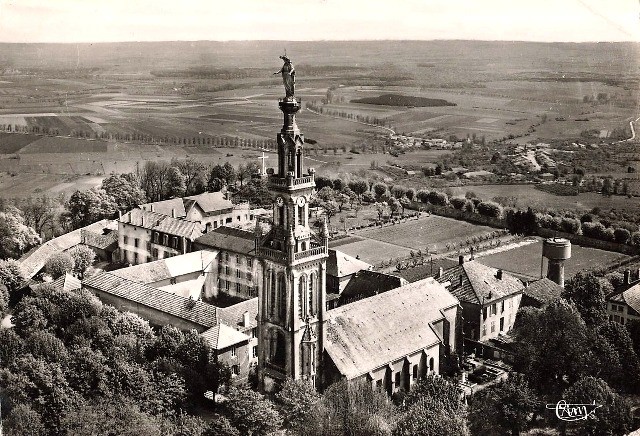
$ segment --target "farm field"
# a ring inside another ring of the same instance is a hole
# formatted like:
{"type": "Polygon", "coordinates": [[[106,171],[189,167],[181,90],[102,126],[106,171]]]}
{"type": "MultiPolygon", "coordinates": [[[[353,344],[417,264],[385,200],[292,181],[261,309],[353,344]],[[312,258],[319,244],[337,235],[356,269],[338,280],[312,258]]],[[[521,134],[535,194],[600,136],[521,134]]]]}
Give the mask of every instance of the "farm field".
{"type": "Polygon", "coordinates": [[[329,244],[330,248],[335,248],[340,251],[354,257],[358,256],[360,259],[373,265],[378,264],[383,261],[387,261],[393,258],[403,258],[408,256],[410,249],[385,242],[372,239],[354,238],[352,241],[346,244],[335,245],[329,244]]]}
{"type": "MultiPolygon", "coordinates": [[[[521,246],[501,252],[478,257],[477,261],[486,265],[497,268],[522,276],[533,278],[540,277],[542,253],[542,239],[538,238],[537,242],[521,246]]],[[[565,262],[565,278],[569,278],[581,270],[612,265],[631,258],[630,256],[618,253],[572,244],[572,257],[565,262]]],[[[547,265],[545,259],[542,271],[546,274],[547,265]]]]}
{"type": "Polygon", "coordinates": [[[426,247],[431,251],[442,249],[446,243],[464,241],[469,238],[494,232],[495,228],[472,224],[467,222],[439,216],[433,215],[422,217],[418,219],[411,219],[405,222],[391,226],[368,228],[358,231],[356,235],[368,238],[403,246],[413,250],[420,250],[425,251],[426,247]]]}
{"type": "Polygon", "coordinates": [[[471,185],[447,188],[455,195],[463,195],[468,191],[472,191],[480,198],[484,200],[490,200],[496,197],[514,197],[518,207],[525,208],[530,206],[539,210],[547,209],[588,211],[596,207],[606,210],[611,209],[625,210],[634,213],[640,212],[640,201],[636,198],[629,199],[625,196],[614,196],[606,197],[600,194],[591,192],[580,194],[576,196],[558,196],[535,189],[534,185],[526,184],[520,185],[471,185]]]}

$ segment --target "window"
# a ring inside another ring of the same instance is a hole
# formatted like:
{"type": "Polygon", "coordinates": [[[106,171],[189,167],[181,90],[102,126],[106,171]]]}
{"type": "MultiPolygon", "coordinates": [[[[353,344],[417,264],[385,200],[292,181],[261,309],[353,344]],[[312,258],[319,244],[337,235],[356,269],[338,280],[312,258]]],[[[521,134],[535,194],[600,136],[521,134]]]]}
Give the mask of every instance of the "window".
{"type": "Polygon", "coordinates": [[[494,333],[495,331],[495,321],[492,321],[491,324],[491,333],[494,333]]]}
{"type": "Polygon", "coordinates": [[[413,366],[413,378],[414,380],[418,378],[418,366],[417,364],[413,366]]]}
{"type": "Polygon", "coordinates": [[[238,376],[240,373],[239,365],[233,365],[232,368],[232,376],[238,376]]]}
{"type": "Polygon", "coordinates": [[[158,243],[159,241],[159,233],[155,232],[153,234],[153,241],[154,243],[158,243]]]}
{"type": "Polygon", "coordinates": [[[253,346],[252,351],[252,357],[255,358],[258,356],[258,346],[253,346]]]}
{"type": "Polygon", "coordinates": [[[225,266],[225,274],[228,275],[230,274],[230,268],[229,266],[225,266]]]}
{"type": "Polygon", "coordinates": [[[434,359],[432,356],[429,360],[429,371],[432,372],[434,371],[434,359]]]}
{"type": "Polygon", "coordinates": [[[214,229],[216,229],[218,226],[218,222],[216,221],[214,221],[213,224],[214,229]]]}
{"type": "Polygon", "coordinates": [[[170,284],[175,285],[177,283],[177,279],[175,277],[171,277],[173,278],[170,278],[170,284]]]}
{"type": "Polygon", "coordinates": [[[236,269],[236,276],[237,278],[241,278],[241,276],[242,274],[240,269],[236,269]]]}
{"type": "Polygon", "coordinates": [[[396,387],[400,385],[401,381],[401,374],[400,372],[396,372],[395,375],[395,383],[396,387]]]}
{"type": "Polygon", "coordinates": [[[504,317],[501,317],[500,320],[500,330],[501,332],[504,331],[504,317]]]}
{"type": "Polygon", "coordinates": [[[376,380],[376,389],[378,392],[382,392],[383,388],[383,381],[381,378],[380,380],[376,380]]]}
{"type": "Polygon", "coordinates": [[[172,247],[177,249],[179,245],[178,240],[178,238],[176,237],[172,237],[172,247]]]}
{"type": "Polygon", "coordinates": [[[487,307],[483,308],[483,319],[485,319],[485,321],[487,317],[487,313],[488,309],[486,308],[487,307]]]}
{"type": "Polygon", "coordinates": [[[236,357],[237,355],[237,349],[235,346],[231,348],[231,355],[232,357],[236,357]]]}
{"type": "Polygon", "coordinates": [[[236,255],[235,258],[236,263],[239,264],[241,263],[241,259],[239,255],[236,255]]]}
{"type": "Polygon", "coordinates": [[[251,335],[252,338],[257,338],[258,334],[258,330],[257,327],[253,327],[255,328],[252,328],[251,335]]]}
{"type": "Polygon", "coordinates": [[[505,310],[505,303],[504,299],[501,303],[501,312],[502,314],[505,310]]]}
{"type": "Polygon", "coordinates": [[[304,226],[305,224],[305,219],[304,206],[300,207],[298,207],[298,225],[304,226]]]}
{"type": "Polygon", "coordinates": [[[482,329],[482,336],[486,336],[486,324],[483,324],[482,329]]]}
{"type": "Polygon", "coordinates": [[[134,263],[136,263],[137,265],[138,261],[138,253],[134,253],[134,263]]]}
{"type": "Polygon", "coordinates": [[[123,242],[124,244],[128,244],[128,236],[125,235],[123,238],[123,242]]]}
{"type": "Polygon", "coordinates": [[[152,261],[152,260],[151,256],[147,256],[147,260],[145,261],[150,262],[152,261]]]}
{"type": "Polygon", "coordinates": [[[237,220],[238,222],[241,221],[241,216],[237,216],[237,220]]]}
{"type": "Polygon", "coordinates": [[[225,290],[228,291],[229,291],[230,287],[230,281],[225,281],[225,290]]]}
{"type": "Polygon", "coordinates": [[[147,241],[146,246],[147,251],[151,251],[151,244],[152,243],[148,242],[147,241]]]}
{"type": "Polygon", "coordinates": [[[491,310],[491,315],[495,315],[497,312],[497,306],[495,302],[493,305],[492,303],[491,310]]]}
{"type": "Polygon", "coordinates": [[[241,291],[241,285],[240,283],[236,283],[236,293],[240,293],[241,291]]]}
{"type": "Polygon", "coordinates": [[[153,258],[158,259],[158,250],[157,248],[153,248],[152,250],[152,254],[153,258]]]}
{"type": "Polygon", "coordinates": [[[247,280],[252,281],[253,279],[252,274],[251,272],[247,272],[246,275],[247,280]]]}
{"type": "Polygon", "coordinates": [[[225,261],[228,262],[229,262],[229,253],[227,252],[225,252],[225,261]]]}
{"type": "Polygon", "coordinates": [[[134,247],[139,247],[139,238],[134,238],[134,247]]]}
{"type": "Polygon", "coordinates": [[[247,258],[247,267],[252,268],[252,260],[251,258],[247,258]]]}
{"type": "Polygon", "coordinates": [[[228,223],[232,223],[232,218],[227,218],[225,222],[228,224],[228,223]]]}

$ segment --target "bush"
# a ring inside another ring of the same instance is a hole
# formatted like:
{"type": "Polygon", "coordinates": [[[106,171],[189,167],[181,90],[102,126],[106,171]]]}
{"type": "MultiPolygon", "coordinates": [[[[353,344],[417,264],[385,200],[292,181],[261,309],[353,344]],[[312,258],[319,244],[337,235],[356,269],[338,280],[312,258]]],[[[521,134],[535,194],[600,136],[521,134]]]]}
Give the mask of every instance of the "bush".
{"type": "Polygon", "coordinates": [[[448,197],[446,193],[435,191],[430,191],[428,195],[428,199],[429,203],[436,205],[440,205],[443,206],[448,204],[448,197]]]}
{"type": "Polygon", "coordinates": [[[632,233],[631,237],[631,241],[630,241],[633,246],[640,247],[640,231],[639,231],[632,233]]]}
{"type": "Polygon", "coordinates": [[[598,239],[602,239],[605,231],[605,227],[602,223],[598,222],[585,222],[582,226],[582,230],[584,235],[590,237],[598,239]]]}
{"type": "Polygon", "coordinates": [[[613,228],[606,228],[602,236],[602,239],[606,241],[609,241],[614,242],[615,240],[615,232],[613,228]]]}
{"type": "Polygon", "coordinates": [[[425,190],[419,190],[416,195],[417,200],[423,203],[428,203],[429,201],[429,192],[425,190]]]}
{"type": "Polygon", "coordinates": [[[450,202],[453,207],[458,210],[463,210],[468,201],[468,200],[463,197],[454,197],[450,199],[450,202]]]}
{"type": "Polygon", "coordinates": [[[498,204],[494,202],[490,201],[482,201],[477,206],[477,210],[480,215],[496,218],[500,218],[502,214],[502,207],[498,204]]]}
{"type": "Polygon", "coordinates": [[[374,194],[370,191],[366,191],[366,192],[362,194],[362,201],[368,203],[373,203],[375,202],[375,198],[374,194]]]}
{"type": "Polygon", "coordinates": [[[630,231],[625,228],[616,228],[614,231],[614,238],[615,242],[623,244],[626,244],[629,240],[631,236],[631,235],[630,231]]]}
{"type": "Polygon", "coordinates": [[[574,234],[579,234],[581,229],[581,225],[579,220],[572,218],[568,218],[566,217],[561,219],[561,223],[560,224],[563,232],[574,234]]]}

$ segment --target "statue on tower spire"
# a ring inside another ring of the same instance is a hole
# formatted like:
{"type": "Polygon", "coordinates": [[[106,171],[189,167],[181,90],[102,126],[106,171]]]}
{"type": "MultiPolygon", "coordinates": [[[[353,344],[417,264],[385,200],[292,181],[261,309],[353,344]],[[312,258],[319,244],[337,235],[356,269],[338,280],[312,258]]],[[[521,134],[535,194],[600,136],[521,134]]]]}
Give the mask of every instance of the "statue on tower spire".
{"type": "Polygon", "coordinates": [[[274,73],[273,75],[282,74],[283,81],[285,89],[286,98],[292,100],[294,99],[295,77],[295,70],[293,65],[290,59],[286,55],[279,56],[284,62],[283,66],[279,71],[274,73]]]}

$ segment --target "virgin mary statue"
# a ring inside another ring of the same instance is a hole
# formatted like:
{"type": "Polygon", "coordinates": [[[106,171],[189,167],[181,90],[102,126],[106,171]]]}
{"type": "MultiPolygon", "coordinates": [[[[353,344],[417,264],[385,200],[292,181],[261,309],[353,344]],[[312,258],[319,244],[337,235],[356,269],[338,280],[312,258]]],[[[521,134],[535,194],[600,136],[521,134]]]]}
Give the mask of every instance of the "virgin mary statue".
{"type": "Polygon", "coordinates": [[[273,75],[282,74],[283,81],[285,89],[287,99],[294,99],[295,75],[295,70],[292,64],[290,59],[285,55],[280,57],[284,62],[284,63],[280,71],[274,73],[273,75]]]}

